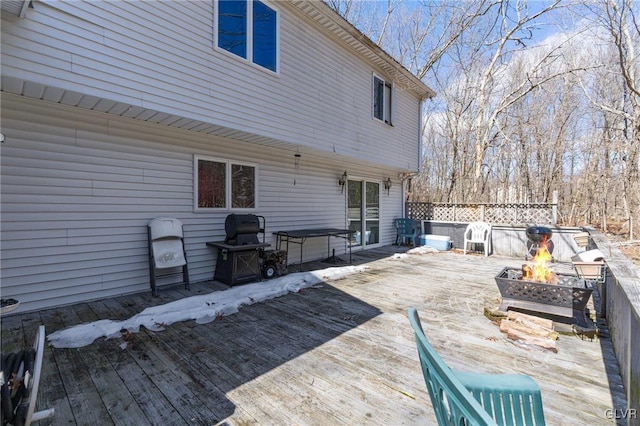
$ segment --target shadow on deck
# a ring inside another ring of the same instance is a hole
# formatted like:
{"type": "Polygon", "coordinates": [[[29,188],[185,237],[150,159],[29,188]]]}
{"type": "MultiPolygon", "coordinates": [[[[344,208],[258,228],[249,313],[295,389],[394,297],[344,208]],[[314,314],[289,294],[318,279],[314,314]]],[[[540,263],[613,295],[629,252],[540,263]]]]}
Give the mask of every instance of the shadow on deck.
{"type": "MultiPolygon", "coordinates": [[[[435,420],[419,367],[415,345],[406,315],[407,308],[414,305],[424,315],[423,326],[434,346],[454,369],[529,374],[540,384],[548,424],[611,424],[616,422],[606,418],[606,410],[621,410],[627,406],[609,339],[593,343],[573,336],[562,337],[558,354],[545,353],[510,343],[483,314],[483,307],[497,304],[498,292],[493,277],[503,266],[518,265],[522,260],[457,254],[452,252],[413,256],[405,255],[406,247],[388,246],[353,254],[353,265],[367,264],[367,271],[243,308],[237,313],[202,325],[189,320],[172,324],[160,333],[144,329],[109,340],[100,339],[78,350],[47,347],[38,405],[56,408],[55,416],[49,424],[105,425],[270,424],[324,425],[329,424],[434,424],[435,420]]],[[[189,292],[180,285],[160,288],[160,297],[152,298],[149,291],[28,314],[8,316],[2,319],[2,351],[12,351],[32,341],[38,324],[45,324],[47,333],[99,319],[125,320],[148,307],[195,295],[224,290],[229,287],[216,282],[193,283],[189,292]]],[[[316,270],[338,265],[315,262],[303,265],[303,270],[316,270]]]]}

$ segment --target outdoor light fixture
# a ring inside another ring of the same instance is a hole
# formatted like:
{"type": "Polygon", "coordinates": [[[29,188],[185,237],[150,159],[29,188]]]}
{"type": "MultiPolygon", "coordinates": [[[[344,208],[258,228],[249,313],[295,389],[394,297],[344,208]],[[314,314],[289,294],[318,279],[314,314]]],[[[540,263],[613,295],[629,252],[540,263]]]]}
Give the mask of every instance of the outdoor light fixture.
{"type": "Polygon", "coordinates": [[[345,171],[338,181],[338,184],[341,188],[341,193],[343,193],[345,185],[347,181],[348,177],[347,172],[345,171]]]}
{"type": "Polygon", "coordinates": [[[297,151],[294,155],[294,165],[296,177],[294,178],[293,185],[295,186],[297,182],[297,177],[299,173],[300,169],[300,162],[301,154],[298,152],[297,151]]]}
{"type": "Polygon", "coordinates": [[[389,195],[391,187],[392,187],[392,182],[390,178],[390,177],[385,181],[384,182],[384,188],[387,192],[387,195],[389,195]]]}
{"type": "Polygon", "coordinates": [[[300,162],[301,154],[299,153],[295,153],[294,156],[294,165],[296,173],[300,172],[299,171],[300,166],[300,162]]]}

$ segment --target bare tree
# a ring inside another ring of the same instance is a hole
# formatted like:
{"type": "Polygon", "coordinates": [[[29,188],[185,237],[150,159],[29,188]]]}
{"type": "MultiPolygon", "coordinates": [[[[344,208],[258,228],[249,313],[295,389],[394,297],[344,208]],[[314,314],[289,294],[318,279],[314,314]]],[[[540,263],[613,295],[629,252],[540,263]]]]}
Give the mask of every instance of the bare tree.
{"type": "Polygon", "coordinates": [[[639,5],[632,0],[566,0],[541,3],[522,0],[470,0],[463,2],[444,2],[436,0],[388,0],[382,3],[351,0],[326,0],[329,4],[434,89],[439,96],[425,104],[423,172],[413,180],[411,197],[416,200],[458,202],[549,202],[553,192],[559,191],[562,218],[570,224],[599,223],[606,228],[607,220],[622,206],[631,236],[640,212],[640,104],[637,49],[640,42],[640,31],[637,18],[639,5]],[[535,40],[536,29],[565,17],[562,12],[579,9],[581,19],[590,18],[580,33],[578,22],[562,23],[566,35],[535,40]]]}
{"type": "Polygon", "coordinates": [[[639,12],[637,3],[632,0],[601,0],[596,3],[586,3],[587,8],[591,11],[596,29],[603,28],[606,32],[609,41],[614,49],[616,60],[612,63],[616,70],[603,64],[613,75],[618,76],[619,84],[623,89],[621,98],[613,100],[597,96],[583,85],[586,96],[599,108],[621,118],[620,128],[611,128],[613,138],[620,141],[620,147],[623,183],[622,196],[630,239],[634,239],[634,223],[640,221],[640,71],[640,65],[637,50],[640,41],[639,12]]]}
{"type": "Polygon", "coordinates": [[[473,186],[472,193],[476,198],[482,195],[481,185],[482,171],[487,151],[498,135],[499,130],[496,126],[499,116],[534,89],[555,76],[547,74],[545,70],[555,58],[551,53],[544,56],[531,66],[524,79],[509,86],[505,86],[496,78],[500,68],[510,57],[509,47],[515,43],[522,43],[516,35],[539,17],[552,10],[558,5],[559,0],[556,1],[536,13],[529,14],[526,7],[526,3],[514,2],[514,10],[509,10],[510,2],[505,2],[499,6],[499,19],[495,21],[499,28],[499,37],[493,42],[494,46],[493,53],[485,67],[478,81],[477,100],[474,121],[474,161],[473,186]]]}

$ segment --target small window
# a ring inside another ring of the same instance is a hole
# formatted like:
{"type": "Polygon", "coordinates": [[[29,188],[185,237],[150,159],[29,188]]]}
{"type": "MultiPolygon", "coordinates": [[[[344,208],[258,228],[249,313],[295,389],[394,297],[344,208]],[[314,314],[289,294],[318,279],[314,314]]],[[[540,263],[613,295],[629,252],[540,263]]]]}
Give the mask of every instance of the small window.
{"type": "Polygon", "coordinates": [[[232,209],[252,209],[256,207],[256,165],[236,163],[229,161],[195,156],[195,183],[196,209],[229,209],[228,205],[232,209]]]}
{"type": "Polygon", "coordinates": [[[255,167],[247,165],[237,164],[231,164],[231,207],[242,209],[255,208],[255,167]]]}
{"type": "Polygon", "coordinates": [[[249,61],[275,72],[277,68],[277,12],[259,0],[217,0],[217,25],[215,25],[216,19],[214,19],[214,26],[217,30],[217,46],[249,61]]]}
{"type": "Polygon", "coordinates": [[[374,75],[373,80],[373,116],[377,119],[385,122],[390,125],[392,124],[392,87],[391,83],[386,81],[381,78],[374,75]]]}

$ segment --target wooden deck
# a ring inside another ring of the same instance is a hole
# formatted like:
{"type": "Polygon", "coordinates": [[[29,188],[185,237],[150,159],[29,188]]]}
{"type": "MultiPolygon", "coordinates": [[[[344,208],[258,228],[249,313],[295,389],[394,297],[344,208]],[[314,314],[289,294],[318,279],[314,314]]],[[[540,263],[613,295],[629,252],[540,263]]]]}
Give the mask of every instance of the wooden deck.
{"type": "MultiPolygon", "coordinates": [[[[177,323],[158,333],[143,329],[122,339],[100,340],[78,350],[47,347],[37,409],[55,407],[55,417],[40,424],[67,425],[301,425],[431,425],[436,423],[421,373],[413,337],[405,312],[411,305],[418,308],[428,338],[449,365],[458,369],[494,373],[521,373],[531,375],[541,387],[547,425],[595,425],[616,424],[607,414],[626,409],[626,402],[610,339],[604,329],[602,338],[589,341],[570,335],[561,335],[558,354],[512,343],[482,314],[485,306],[498,307],[500,295],[493,277],[505,266],[521,266],[522,259],[464,255],[452,252],[393,257],[396,247],[387,247],[354,254],[354,263],[367,263],[367,271],[268,301],[244,307],[239,313],[200,325],[192,321],[177,323]]],[[[179,286],[159,289],[160,298],[152,298],[149,292],[27,314],[2,317],[2,351],[7,352],[32,344],[38,324],[44,324],[48,333],[84,322],[102,319],[123,320],[148,307],[191,295],[227,289],[220,283],[192,284],[190,293],[179,286]]],[[[326,263],[306,266],[325,269],[326,263]]]]}

